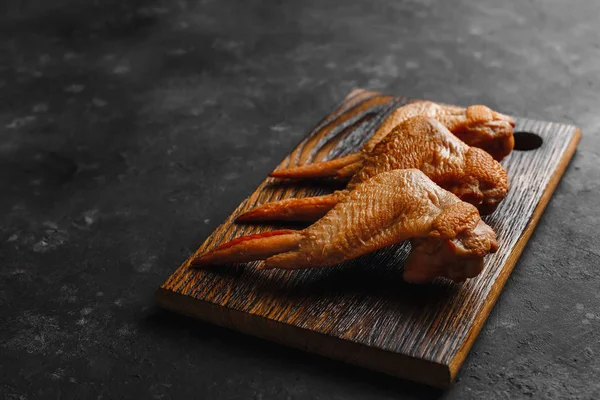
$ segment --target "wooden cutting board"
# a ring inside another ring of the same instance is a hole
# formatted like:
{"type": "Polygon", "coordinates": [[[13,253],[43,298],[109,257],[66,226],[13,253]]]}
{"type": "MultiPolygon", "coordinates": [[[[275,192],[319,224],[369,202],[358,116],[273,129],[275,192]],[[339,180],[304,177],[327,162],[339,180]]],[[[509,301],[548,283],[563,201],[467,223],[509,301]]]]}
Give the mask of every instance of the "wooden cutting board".
{"type": "MultiPolygon", "coordinates": [[[[164,308],[263,338],[400,377],[439,387],[446,387],[452,382],[493,306],[575,150],[581,135],[577,127],[516,117],[516,149],[502,163],[507,170],[511,186],[508,196],[494,213],[484,219],[496,231],[500,247],[498,252],[486,258],[484,271],[476,278],[461,284],[440,280],[425,286],[410,285],[402,281],[402,264],[408,253],[408,243],[376,252],[333,268],[289,271],[274,270],[255,271],[256,263],[199,270],[189,268],[190,261],[197,255],[239,236],[272,230],[277,227],[266,225],[237,225],[232,222],[241,212],[268,201],[326,193],[332,189],[295,183],[283,185],[269,177],[244,201],[168,279],[157,292],[157,302],[164,308]]],[[[379,93],[355,90],[300,143],[281,163],[282,167],[329,159],[355,152],[396,105],[408,102],[406,98],[386,96],[379,93]]]]}

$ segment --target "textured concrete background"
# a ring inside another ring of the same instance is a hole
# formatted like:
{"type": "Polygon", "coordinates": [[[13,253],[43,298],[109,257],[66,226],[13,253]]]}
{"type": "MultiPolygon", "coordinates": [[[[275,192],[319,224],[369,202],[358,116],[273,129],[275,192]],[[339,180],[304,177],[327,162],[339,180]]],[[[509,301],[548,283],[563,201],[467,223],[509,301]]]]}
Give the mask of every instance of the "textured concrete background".
{"type": "Polygon", "coordinates": [[[356,399],[596,398],[600,397],[600,255],[597,244],[600,161],[600,56],[599,4],[596,0],[426,1],[221,1],[11,0],[0,3],[0,398],[57,398],[356,399]],[[453,387],[444,392],[397,380],[163,312],[154,308],[154,292],[180,262],[214,229],[326,112],[354,86],[459,104],[484,103],[504,113],[578,124],[584,133],[581,145],[453,387]]]}

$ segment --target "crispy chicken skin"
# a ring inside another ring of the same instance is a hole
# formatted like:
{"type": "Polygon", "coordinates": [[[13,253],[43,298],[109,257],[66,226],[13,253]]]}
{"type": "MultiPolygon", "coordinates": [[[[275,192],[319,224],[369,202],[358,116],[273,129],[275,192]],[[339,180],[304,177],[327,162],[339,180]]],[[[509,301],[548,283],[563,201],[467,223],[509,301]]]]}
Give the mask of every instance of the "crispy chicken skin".
{"type": "Polygon", "coordinates": [[[430,117],[417,116],[407,119],[398,125],[376,145],[369,153],[361,152],[354,157],[353,162],[336,168],[339,177],[352,177],[345,191],[339,191],[329,195],[308,198],[290,199],[269,203],[252,209],[238,217],[237,222],[246,222],[268,220],[280,220],[315,221],[329,211],[347,191],[352,190],[359,184],[383,172],[398,169],[416,168],[421,170],[435,183],[455,194],[462,200],[475,205],[483,215],[494,211],[508,191],[508,181],[506,173],[502,166],[487,153],[479,148],[470,147],[453,135],[438,121],[430,117]]]}
{"type": "Polygon", "coordinates": [[[338,203],[322,218],[306,229],[299,231],[278,231],[240,238],[220,246],[195,259],[192,264],[198,266],[243,262],[266,259],[264,268],[294,269],[332,266],[388,246],[410,239],[412,243],[412,249],[404,268],[404,277],[408,282],[422,283],[429,282],[439,276],[461,281],[475,276],[482,271],[484,256],[497,250],[496,235],[482,220],[476,208],[438,186],[419,170],[412,169],[385,171],[357,185],[352,190],[345,192],[338,203]]]}

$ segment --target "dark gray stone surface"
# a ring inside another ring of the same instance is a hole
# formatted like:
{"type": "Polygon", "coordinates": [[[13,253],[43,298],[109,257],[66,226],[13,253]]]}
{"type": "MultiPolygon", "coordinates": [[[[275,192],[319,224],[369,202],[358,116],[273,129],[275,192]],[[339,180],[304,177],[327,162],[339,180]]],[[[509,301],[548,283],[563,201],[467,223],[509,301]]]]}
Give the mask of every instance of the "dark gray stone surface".
{"type": "Polygon", "coordinates": [[[597,92],[600,85],[600,4],[596,0],[464,1],[221,1],[11,0],[0,3],[0,398],[45,398],[355,399],[600,398],[600,284],[597,192],[600,185],[600,99],[597,92]],[[181,261],[216,227],[325,113],[356,86],[459,104],[483,103],[509,114],[579,124],[584,134],[581,145],[453,387],[444,392],[390,378],[160,311],[154,305],[153,293],[181,261]]]}

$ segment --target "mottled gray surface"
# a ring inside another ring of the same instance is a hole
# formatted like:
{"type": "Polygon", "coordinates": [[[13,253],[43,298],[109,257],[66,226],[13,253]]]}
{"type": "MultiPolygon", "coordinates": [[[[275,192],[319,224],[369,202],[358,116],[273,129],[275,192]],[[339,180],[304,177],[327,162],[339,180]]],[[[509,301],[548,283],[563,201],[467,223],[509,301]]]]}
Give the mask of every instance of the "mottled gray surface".
{"type": "Polygon", "coordinates": [[[600,286],[597,191],[600,184],[600,99],[597,93],[600,82],[600,4],[595,0],[438,1],[223,1],[10,0],[0,3],[0,398],[77,398],[338,399],[515,398],[598,398],[600,394],[600,286]],[[452,389],[442,392],[330,361],[156,310],[153,292],[185,257],[206,237],[330,108],[355,86],[458,104],[485,103],[504,112],[528,117],[575,123],[584,131],[582,143],[452,389]]]}

